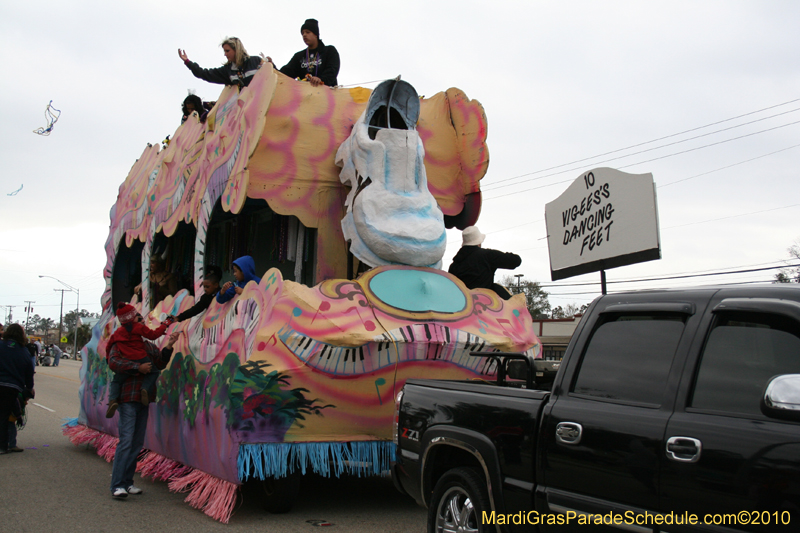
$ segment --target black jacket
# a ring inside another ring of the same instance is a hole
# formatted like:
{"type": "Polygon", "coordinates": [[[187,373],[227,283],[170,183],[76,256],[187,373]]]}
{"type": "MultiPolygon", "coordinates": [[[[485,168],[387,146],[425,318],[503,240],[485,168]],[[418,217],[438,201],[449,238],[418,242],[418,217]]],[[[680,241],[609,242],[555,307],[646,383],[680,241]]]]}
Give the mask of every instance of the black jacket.
{"type": "MultiPolygon", "coordinates": [[[[33,389],[34,367],[32,363],[29,351],[23,346],[13,340],[0,340],[0,387],[7,387],[15,389],[21,392],[27,389],[33,389]]],[[[6,424],[6,420],[0,421],[0,423],[6,424]]]]}
{"type": "Polygon", "coordinates": [[[228,63],[219,68],[209,69],[203,69],[196,63],[189,61],[184,63],[191,71],[195,77],[213,83],[229,85],[248,86],[253,76],[259,68],[262,61],[260,57],[254,56],[250,56],[245,61],[243,69],[239,69],[235,64],[228,63]]]}
{"type": "Polygon", "coordinates": [[[319,39],[317,48],[314,51],[302,50],[296,53],[289,62],[280,69],[280,72],[292,78],[297,78],[304,79],[307,73],[320,78],[326,86],[334,86],[338,85],[337,79],[340,67],[340,60],[338,52],[334,46],[327,46],[319,39]]]}
{"type": "Polygon", "coordinates": [[[514,269],[521,265],[521,259],[517,254],[501,252],[491,249],[485,249],[478,246],[463,246],[454,258],[448,271],[460,279],[469,289],[480,288],[493,289],[495,271],[499,268],[506,269],[514,269]]]}
{"type": "Polygon", "coordinates": [[[217,293],[209,294],[204,293],[196,304],[192,307],[176,316],[176,321],[179,322],[193,317],[208,309],[208,308],[214,299],[217,293]]]}

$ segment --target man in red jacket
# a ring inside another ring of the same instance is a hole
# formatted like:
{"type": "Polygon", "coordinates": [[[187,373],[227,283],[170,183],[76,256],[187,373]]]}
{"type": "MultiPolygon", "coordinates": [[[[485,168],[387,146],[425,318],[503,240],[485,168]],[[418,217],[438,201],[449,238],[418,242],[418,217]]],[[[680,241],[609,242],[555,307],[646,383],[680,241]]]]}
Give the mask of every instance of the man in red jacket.
{"type": "MultiPolygon", "coordinates": [[[[116,313],[121,325],[114,332],[109,340],[106,353],[110,354],[113,347],[116,347],[121,357],[140,364],[152,363],[145,348],[144,338],[154,340],[162,336],[173,321],[170,317],[157,328],[153,330],[144,325],[142,316],[129,304],[120,301],[116,313]]],[[[112,418],[119,405],[120,388],[129,375],[121,372],[115,372],[115,376],[109,387],[109,406],[106,414],[106,418],[112,418]]],[[[149,394],[161,371],[155,366],[151,366],[151,370],[146,375],[142,383],[141,402],[145,406],[149,404],[149,394]]]]}
{"type": "Polygon", "coordinates": [[[133,485],[133,477],[135,472],[137,459],[144,443],[150,409],[141,402],[141,395],[145,392],[144,383],[153,368],[164,369],[169,362],[173,351],[173,346],[179,336],[179,332],[173,332],[163,349],[159,350],[152,342],[143,342],[148,359],[135,362],[123,357],[119,348],[120,344],[116,343],[109,348],[108,359],[111,370],[126,377],[121,389],[119,399],[119,417],[118,421],[119,439],[115,454],[111,482],[111,491],[114,498],[125,498],[130,494],[141,495],[143,490],[133,485]]]}

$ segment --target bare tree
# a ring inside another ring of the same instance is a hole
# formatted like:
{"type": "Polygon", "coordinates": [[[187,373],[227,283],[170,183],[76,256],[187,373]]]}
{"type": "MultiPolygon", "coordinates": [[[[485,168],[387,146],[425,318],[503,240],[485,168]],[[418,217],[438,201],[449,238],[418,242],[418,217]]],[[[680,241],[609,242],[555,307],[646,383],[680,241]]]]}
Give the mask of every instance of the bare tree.
{"type": "Polygon", "coordinates": [[[552,310],[551,318],[571,318],[576,315],[580,315],[584,313],[588,308],[588,304],[584,304],[579,306],[575,303],[570,303],[563,307],[559,306],[552,310]]]}
{"type": "Polygon", "coordinates": [[[522,278],[515,278],[514,276],[506,275],[501,278],[500,284],[508,288],[513,294],[524,293],[526,297],[527,307],[530,313],[533,318],[547,318],[550,312],[551,307],[548,299],[548,293],[542,289],[538,282],[533,281],[522,278]]]}
{"type": "MultiPolygon", "coordinates": [[[[794,267],[792,268],[783,269],[775,275],[775,283],[800,283],[800,267],[794,267]]],[[[796,260],[800,260],[800,244],[795,244],[788,249],[789,254],[796,260]]]]}

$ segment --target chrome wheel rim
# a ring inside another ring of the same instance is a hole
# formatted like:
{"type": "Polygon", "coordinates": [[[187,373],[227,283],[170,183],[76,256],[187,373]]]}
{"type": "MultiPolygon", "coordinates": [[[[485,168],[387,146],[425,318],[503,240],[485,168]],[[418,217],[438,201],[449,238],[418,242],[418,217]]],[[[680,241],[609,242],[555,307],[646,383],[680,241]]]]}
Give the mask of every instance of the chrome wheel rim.
{"type": "Polygon", "coordinates": [[[479,518],[469,496],[466,491],[460,487],[452,487],[445,492],[440,501],[437,509],[436,526],[436,533],[478,533],[479,529],[479,518]]]}

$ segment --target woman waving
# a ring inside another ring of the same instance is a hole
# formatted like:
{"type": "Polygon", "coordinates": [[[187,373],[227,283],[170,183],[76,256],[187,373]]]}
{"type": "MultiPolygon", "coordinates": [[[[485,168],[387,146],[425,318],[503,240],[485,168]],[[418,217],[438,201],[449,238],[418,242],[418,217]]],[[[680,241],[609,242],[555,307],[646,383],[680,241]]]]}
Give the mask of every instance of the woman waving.
{"type": "Polygon", "coordinates": [[[248,86],[255,72],[260,68],[262,61],[261,57],[249,56],[241,41],[235,37],[228,37],[221,44],[227,61],[222,67],[211,69],[203,69],[196,63],[189,60],[185,50],[178,49],[178,55],[192,72],[194,76],[209,82],[227,85],[236,85],[240,87],[248,86]]]}

